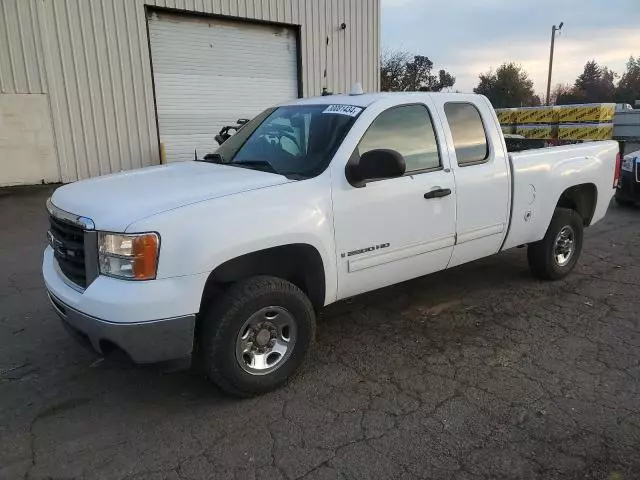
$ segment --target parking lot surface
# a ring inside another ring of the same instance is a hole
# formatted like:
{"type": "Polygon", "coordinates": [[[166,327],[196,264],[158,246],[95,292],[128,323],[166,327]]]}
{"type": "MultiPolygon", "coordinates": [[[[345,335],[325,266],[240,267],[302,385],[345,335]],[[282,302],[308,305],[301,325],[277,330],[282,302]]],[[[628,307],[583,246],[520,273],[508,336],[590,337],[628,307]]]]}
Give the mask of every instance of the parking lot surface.
{"type": "Polygon", "coordinates": [[[283,389],[262,397],[243,401],[227,398],[197,373],[134,367],[120,361],[98,359],[68,337],[47,302],[39,270],[47,225],[44,202],[51,190],[45,189],[0,192],[0,469],[0,479],[406,479],[640,479],[640,209],[624,209],[612,205],[605,220],[587,231],[584,253],[575,272],[567,280],[545,284],[528,275],[525,249],[518,249],[455,269],[391,287],[329,307],[318,321],[317,346],[304,372],[283,389]]]}

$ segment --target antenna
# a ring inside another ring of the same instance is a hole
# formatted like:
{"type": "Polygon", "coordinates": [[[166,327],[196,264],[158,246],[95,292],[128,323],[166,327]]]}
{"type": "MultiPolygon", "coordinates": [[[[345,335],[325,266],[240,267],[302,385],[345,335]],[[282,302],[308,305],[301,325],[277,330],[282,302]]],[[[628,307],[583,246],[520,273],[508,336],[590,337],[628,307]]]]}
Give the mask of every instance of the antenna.
{"type": "MultiPolygon", "coordinates": [[[[323,75],[324,85],[322,89],[322,96],[331,95],[334,93],[328,91],[328,81],[327,77],[328,67],[328,49],[330,41],[330,36],[327,34],[325,44],[325,65],[323,75]]],[[[339,26],[338,31],[344,31],[347,27],[346,23],[342,22],[339,26]]]]}
{"type": "Polygon", "coordinates": [[[328,56],[329,36],[326,37],[325,52],[325,63],[324,74],[325,86],[325,90],[327,87],[327,76],[328,56]]]}
{"type": "Polygon", "coordinates": [[[323,77],[324,79],[324,85],[322,89],[322,96],[326,96],[331,94],[332,93],[328,92],[327,83],[327,77],[328,55],[329,37],[327,34],[326,38],[325,49],[325,65],[323,77]]]}

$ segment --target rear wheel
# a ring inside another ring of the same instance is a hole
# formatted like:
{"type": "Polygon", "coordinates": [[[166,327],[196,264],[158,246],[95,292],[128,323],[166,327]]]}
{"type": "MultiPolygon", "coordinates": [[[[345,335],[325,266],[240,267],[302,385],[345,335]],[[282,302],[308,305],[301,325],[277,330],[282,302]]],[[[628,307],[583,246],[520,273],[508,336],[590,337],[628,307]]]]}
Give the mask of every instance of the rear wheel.
{"type": "Polygon", "coordinates": [[[265,393],[282,385],[296,373],[307,356],[315,336],[315,314],[310,301],[298,287],[283,279],[265,276],[257,276],[234,284],[209,308],[203,313],[200,341],[203,367],[207,376],[226,392],[232,395],[244,397],[265,393]]]}
{"type": "Polygon", "coordinates": [[[566,277],[574,268],[579,258],[582,249],[583,239],[583,221],[581,216],[573,210],[564,208],[556,208],[550,224],[543,239],[528,246],[528,260],[531,271],[538,278],[550,280],[557,280],[566,277]]]}

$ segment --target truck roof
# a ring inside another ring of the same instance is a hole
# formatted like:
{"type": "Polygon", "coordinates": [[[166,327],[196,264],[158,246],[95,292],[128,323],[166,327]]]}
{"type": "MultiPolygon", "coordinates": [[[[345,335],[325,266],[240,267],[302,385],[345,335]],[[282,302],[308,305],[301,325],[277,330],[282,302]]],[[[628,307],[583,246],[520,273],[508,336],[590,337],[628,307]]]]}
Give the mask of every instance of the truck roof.
{"type": "Polygon", "coordinates": [[[367,107],[376,101],[392,95],[397,95],[397,93],[385,92],[379,93],[370,93],[353,95],[343,94],[339,94],[306,98],[299,99],[286,103],[290,105],[302,105],[309,104],[313,105],[330,104],[351,105],[363,107],[367,107]]]}
{"type": "Polygon", "coordinates": [[[418,98],[426,96],[440,96],[449,97],[453,100],[461,100],[465,97],[478,97],[478,94],[470,94],[434,92],[380,92],[376,93],[352,94],[339,94],[299,99],[287,102],[283,105],[329,105],[333,104],[358,106],[361,107],[367,107],[376,102],[383,99],[395,98],[400,102],[407,102],[414,101],[418,98]]]}

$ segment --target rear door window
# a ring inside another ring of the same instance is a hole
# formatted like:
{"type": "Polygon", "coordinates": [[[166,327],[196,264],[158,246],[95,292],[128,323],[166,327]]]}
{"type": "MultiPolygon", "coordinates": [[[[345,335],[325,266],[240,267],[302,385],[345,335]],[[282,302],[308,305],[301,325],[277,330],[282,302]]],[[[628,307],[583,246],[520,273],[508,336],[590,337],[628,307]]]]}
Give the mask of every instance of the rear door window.
{"type": "Polygon", "coordinates": [[[489,150],[487,138],[481,117],[477,108],[472,103],[458,102],[451,102],[444,105],[445,112],[452,135],[456,154],[457,162],[459,166],[468,166],[486,162],[489,156],[489,150]]]}

